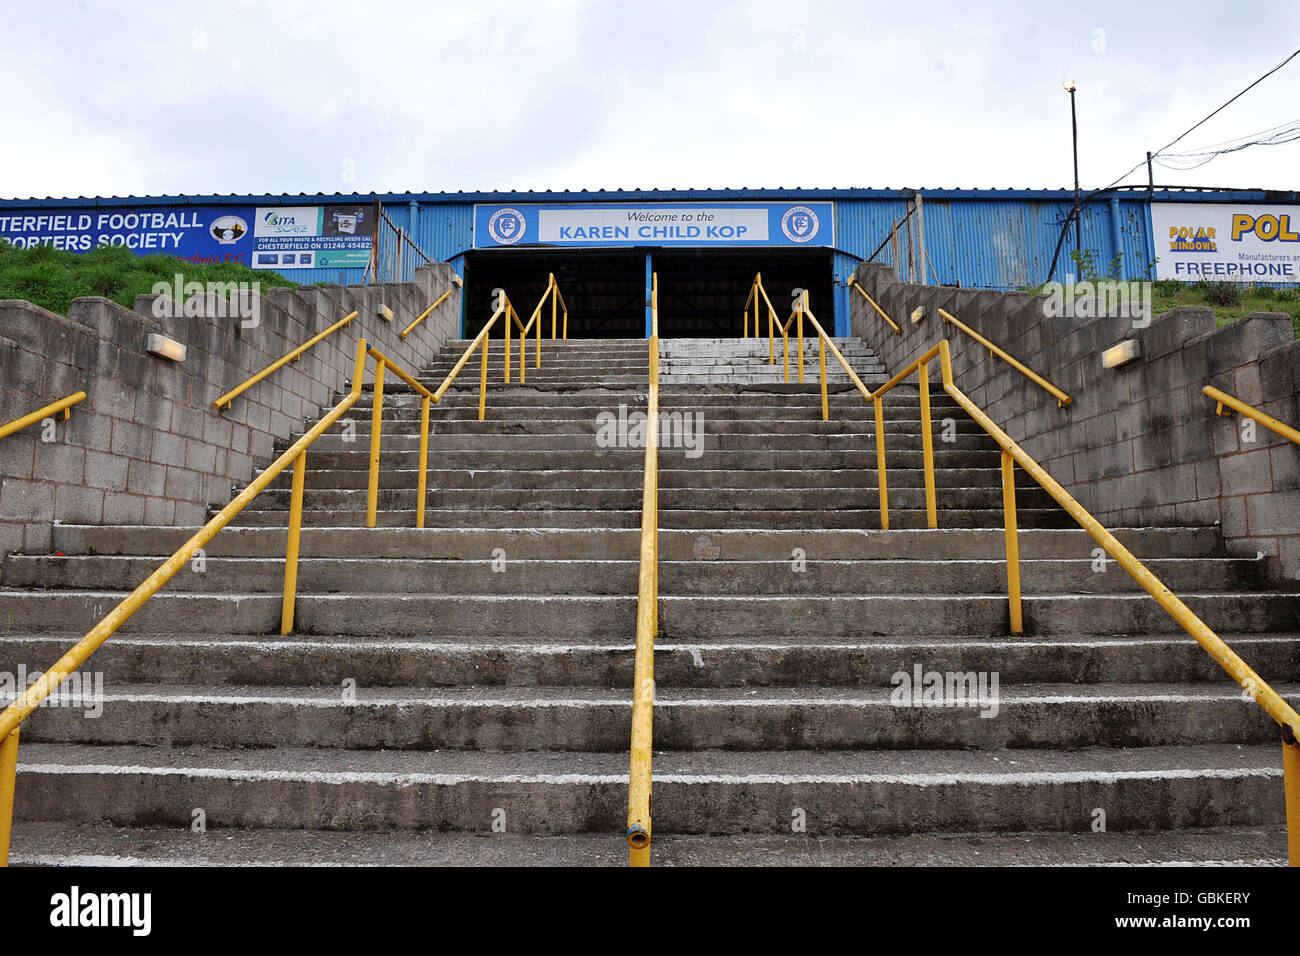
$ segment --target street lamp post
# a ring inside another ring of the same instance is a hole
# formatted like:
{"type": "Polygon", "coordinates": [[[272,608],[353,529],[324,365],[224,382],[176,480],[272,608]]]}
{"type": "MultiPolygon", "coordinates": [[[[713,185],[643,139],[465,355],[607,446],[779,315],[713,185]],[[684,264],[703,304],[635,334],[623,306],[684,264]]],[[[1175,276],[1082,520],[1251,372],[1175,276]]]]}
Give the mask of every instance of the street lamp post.
{"type": "Polygon", "coordinates": [[[1066,80],[1063,84],[1064,89],[1070,94],[1072,129],[1072,140],[1074,175],[1074,221],[1076,261],[1076,269],[1078,268],[1081,255],[1080,221],[1079,200],[1080,196],[1077,141],[1077,117],[1075,103],[1076,83],[1072,80],[1066,80]]]}

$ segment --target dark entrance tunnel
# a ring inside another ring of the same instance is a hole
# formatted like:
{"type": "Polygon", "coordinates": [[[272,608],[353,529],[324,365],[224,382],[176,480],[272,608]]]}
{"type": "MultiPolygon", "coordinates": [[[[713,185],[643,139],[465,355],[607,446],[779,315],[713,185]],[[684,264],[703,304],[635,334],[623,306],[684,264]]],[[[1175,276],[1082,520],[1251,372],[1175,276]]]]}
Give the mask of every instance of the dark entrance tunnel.
{"type": "MultiPolygon", "coordinates": [[[[554,273],[569,310],[568,335],[572,338],[639,338],[645,335],[646,249],[566,250],[536,249],[478,251],[468,254],[465,269],[465,336],[475,336],[492,313],[492,289],[504,288],[525,323],[546,289],[548,274],[554,273]]],[[[672,249],[651,251],[653,268],[658,276],[660,337],[739,337],[742,332],[742,309],[756,273],[761,272],[766,290],[781,321],[789,316],[793,288],[808,288],[813,310],[829,329],[832,318],[832,254],[827,250],[672,249]]],[[[543,311],[543,337],[550,337],[550,308],[543,311]]],[[[766,333],[767,313],[763,308],[761,330],[766,333]]]]}

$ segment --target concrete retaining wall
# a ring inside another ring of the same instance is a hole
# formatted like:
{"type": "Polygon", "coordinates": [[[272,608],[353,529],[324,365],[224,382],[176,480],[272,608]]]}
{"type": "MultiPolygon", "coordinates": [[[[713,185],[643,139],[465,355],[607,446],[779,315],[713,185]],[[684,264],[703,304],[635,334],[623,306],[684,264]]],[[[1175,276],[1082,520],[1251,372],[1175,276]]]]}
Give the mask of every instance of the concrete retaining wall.
{"type": "Polygon", "coordinates": [[[44,553],[50,549],[52,522],[169,525],[201,524],[209,506],[223,504],[252,477],[255,461],[266,462],[275,444],[327,409],[348,386],[360,335],[408,370],[419,371],[448,339],[459,336],[459,288],[403,342],[398,333],[452,283],[450,266],[435,264],[418,269],[413,283],[374,286],[275,288],[260,298],[257,327],[243,328],[240,318],[154,318],[154,296],[139,296],[132,311],[104,298],[76,298],[66,318],[19,300],[0,301],[0,421],[8,422],[79,390],[89,397],[73,408],[70,421],[58,420],[51,441],[42,440],[46,431],[39,423],[0,441],[0,552],[44,553]],[[212,401],[355,309],[359,314],[351,323],[234,400],[232,408],[218,413],[212,401]],[[187,345],[186,361],[177,364],[148,354],[144,345],[150,332],[159,332],[187,345]],[[381,303],[393,311],[391,322],[378,315],[381,303]]]}
{"type": "MultiPolygon", "coordinates": [[[[1215,404],[1200,392],[1206,384],[1219,388],[1293,426],[1300,422],[1300,343],[1295,340],[1290,315],[1253,314],[1217,329],[1210,308],[1179,307],[1150,321],[1111,317],[1079,318],[1050,315],[1047,297],[899,283],[888,268],[866,263],[855,272],[859,282],[904,330],[897,335],[856,291],[852,291],[851,329],[877,351],[891,372],[898,371],[946,335],[952,345],[955,383],[1106,526],[1221,525],[1226,552],[1249,557],[1264,551],[1282,576],[1300,579],[1300,448],[1260,426],[1246,434],[1241,419],[1215,416],[1215,404]],[[1073,403],[1062,410],[1051,395],[938,316],[942,307],[1068,393],[1073,403]],[[1142,357],[1115,370],[1102,368],[1101,352],[1129,337],[1141,342],[1142,357]]],[[[930,377],[939,382],[937,362],[930,377]]]]}

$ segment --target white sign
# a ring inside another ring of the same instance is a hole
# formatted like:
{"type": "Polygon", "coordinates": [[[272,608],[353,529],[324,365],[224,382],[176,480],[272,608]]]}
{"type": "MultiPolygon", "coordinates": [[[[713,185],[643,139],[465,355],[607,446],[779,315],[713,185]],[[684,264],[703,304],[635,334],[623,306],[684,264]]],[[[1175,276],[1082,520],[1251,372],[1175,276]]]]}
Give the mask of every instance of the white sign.
{"type": "Polygon", "coordinates": [[[1200,203],[1157,203],[1151,208],[1157,279],[1234,281],[1249,283],[1300,283],[1300,206],[1200,203]]]}
{"type": "Polygon", "coordinates": [[[591,208],[569,209],[544,209],[539,212],[539,238],[540,242],[603,241],[629,240],[651,243],[667,240],[705,242],[767,241],[769,212],[766,208],[674,207],[642,207],[609,209],[591,208]]]}

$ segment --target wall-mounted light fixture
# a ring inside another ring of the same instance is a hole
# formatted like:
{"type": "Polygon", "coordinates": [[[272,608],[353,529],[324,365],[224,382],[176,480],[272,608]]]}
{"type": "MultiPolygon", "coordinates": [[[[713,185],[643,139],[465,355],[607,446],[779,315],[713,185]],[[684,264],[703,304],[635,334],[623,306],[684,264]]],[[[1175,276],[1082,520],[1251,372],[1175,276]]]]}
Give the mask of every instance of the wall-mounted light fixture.
{"type": "Polygon", "coordinates": [[[187,349],[184,344],[160,334],[149,333],[146,340],[146,352],[152,355],[175,362],[183,362],[186,357],[187,349]]]}
{"type": "Polygon", "coordinates": [[[1121,342],[1105,350],[1102,355],[1102,363],[1104,368],[1108,369],[1120,367],[1140,357],[1141,353],[1140,342],[1135,339],[1128,339],[1121,342]]]}

